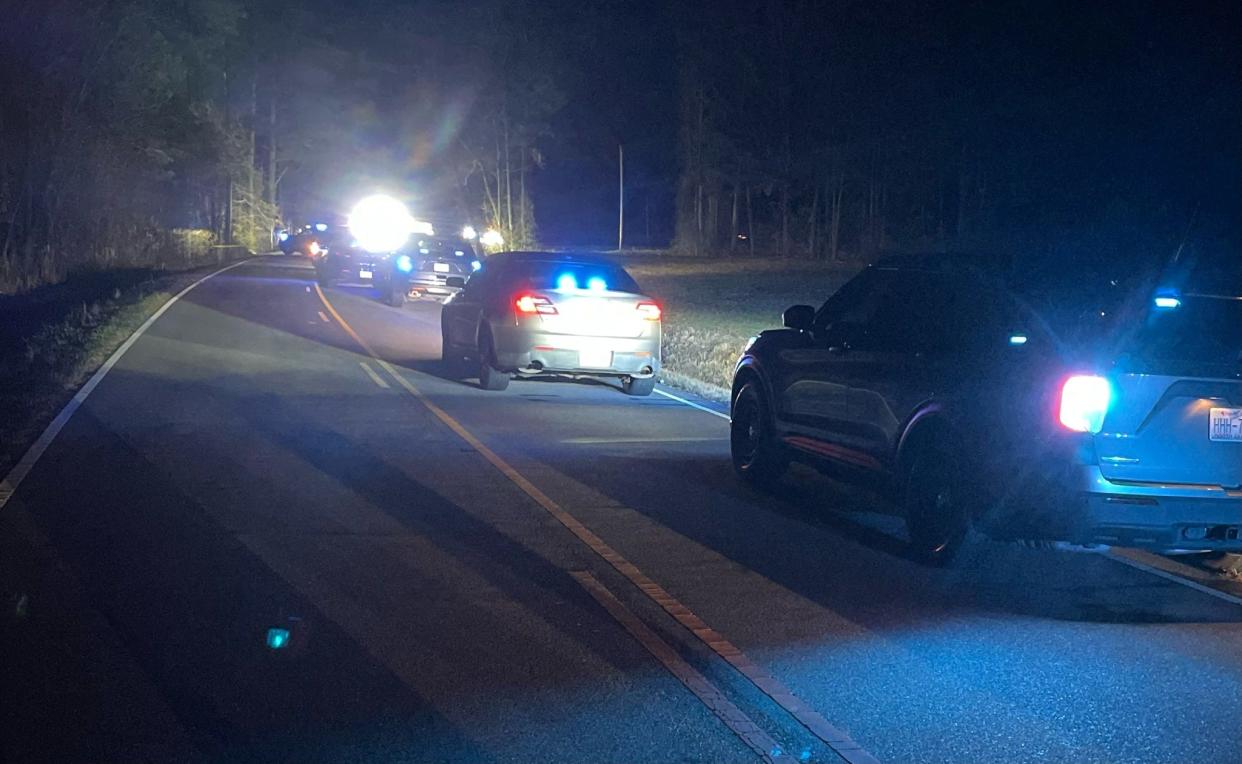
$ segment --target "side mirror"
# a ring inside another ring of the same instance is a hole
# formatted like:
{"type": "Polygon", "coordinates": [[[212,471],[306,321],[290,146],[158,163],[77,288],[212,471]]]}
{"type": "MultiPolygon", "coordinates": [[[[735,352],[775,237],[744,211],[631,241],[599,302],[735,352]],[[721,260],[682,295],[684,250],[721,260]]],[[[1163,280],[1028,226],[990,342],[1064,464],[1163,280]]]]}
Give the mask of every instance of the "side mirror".
{"type": "Polygon", "coordinates": [[[464,288],[466,281],[463,277],[457,276],[450,276],[446,278],[446,286],[452,288],[464,288]]]}
{"type": "Polygon", "coordinates": [[[795,305],[786,309],[783,314],[782,320],[785,327],[802,331],[808,331],[812,328],[815,316],[815,309],[809,305],[795,305]]]}

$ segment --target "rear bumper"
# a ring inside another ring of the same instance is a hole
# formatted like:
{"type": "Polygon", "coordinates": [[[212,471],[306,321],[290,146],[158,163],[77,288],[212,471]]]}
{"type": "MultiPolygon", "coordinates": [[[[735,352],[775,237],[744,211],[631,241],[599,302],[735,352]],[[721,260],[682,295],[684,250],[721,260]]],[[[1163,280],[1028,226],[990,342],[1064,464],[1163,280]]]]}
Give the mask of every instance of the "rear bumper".
{"type": "Polygon", "coordinates": [[[1242,551],[1242,490],[1230,490],[1215,486],[1120,482],[1111,481],[1104,477],[1097,466],[1082,466],[1079,473],[1085,542],[1152,549],[1176,549],[1214,551],[1242,551]]]}
{"type": "Polygon", "coordinates": [[[976,525],[982,532],[999,539],[1051,539],[1077,543],[1132,547],[1158,551],[1173,549],[1242,552],[1242,490],[1229,490],[1216,486],[1128,482],[1108,480],[1094,462],[1092,449],[1076,449],[1070,440],[1045,450],[1040,456],[1021,461],[1024,469],[999,473],[977,486],[985,503],[976,513],[976,525]]]}
{"type": "Polygon", "coordinates": [[[457,276],[466,278],[460,274],[440,274],[428,272],[415,272],[410,274],[409,283],[411,289],[430,294],[448,296],[458,293],[461,289],[457,287],[450,287],[445,284],[448,276],[457,276]]]}
{"type": "Polygon", "coordinates": [[[590,376],[624,376],[642,378],[658,375],[660,368],[660,342],[658,337],[628,338],[579,336],[533,332],[526,328],[516,327],[493,327],[497,363],[500,368],[525,374],[557,373],[590,376]],[[583,365],[581,356],[583,351],[608,352],[610,360],[608,366],[600,367],[583,365]]]}

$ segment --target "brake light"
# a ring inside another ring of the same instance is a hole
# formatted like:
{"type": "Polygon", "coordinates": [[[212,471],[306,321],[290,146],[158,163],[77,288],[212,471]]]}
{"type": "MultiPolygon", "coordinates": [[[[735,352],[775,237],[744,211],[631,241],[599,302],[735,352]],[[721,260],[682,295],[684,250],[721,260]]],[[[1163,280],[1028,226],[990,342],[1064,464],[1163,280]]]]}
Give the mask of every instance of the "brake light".
{"type": "Polygon", "coordinates": [[[321,251],[321,247],[317,241],[312,241],[308,248],[311,255],[318,255],[321,251]]]}
{"type": "Polygon", "coordinates": [[[514,304],[516,309],[519,314],[540,315],[556,315],[558,312],[554,304],[548,298],[537,295],[525,294],[517,297],[514,304]]]}
{"type": "Polygon", "coordinates": [[[639,302],[636,307],[642,319],[650,321],[660,321],[662,314],[661,308],[655,302],[639,302]]]}
{"type": "Polygon", "coordinates": [[[1076,375],[1067,379],[1062,386],[1059,413],[1059,422],[1070,430],[1094,434],[1100,431],[1111,403],[1112,391],[1110,382],[1102,377],[1091,375],[1076,375]]]}

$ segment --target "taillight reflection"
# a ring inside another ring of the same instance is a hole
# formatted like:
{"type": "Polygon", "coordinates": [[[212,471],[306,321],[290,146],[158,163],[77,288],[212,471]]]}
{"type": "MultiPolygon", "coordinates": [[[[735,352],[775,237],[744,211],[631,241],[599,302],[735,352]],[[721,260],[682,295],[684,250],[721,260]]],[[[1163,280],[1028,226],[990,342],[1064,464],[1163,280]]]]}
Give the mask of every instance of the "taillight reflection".
{"type": "Polygon", "coordinates": [[[661,320],[662,314],[661,308],[654,302],[640,302],[636,307],[640,315],[644,320],[653,321],[657,321],[661,320]]]}

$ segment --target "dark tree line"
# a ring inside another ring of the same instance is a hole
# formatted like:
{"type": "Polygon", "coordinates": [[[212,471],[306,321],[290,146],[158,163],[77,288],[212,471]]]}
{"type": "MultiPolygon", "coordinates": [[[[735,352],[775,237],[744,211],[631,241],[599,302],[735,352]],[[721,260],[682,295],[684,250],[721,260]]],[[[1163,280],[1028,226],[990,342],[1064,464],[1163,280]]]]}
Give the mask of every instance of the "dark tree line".
{"type": "Polygon", "coordinates": [[[1092,7],[1052,3],[923,4],[760,0],[750,3],[692,3],[683,6],[679,30],[680,161],[675,246],[682,251],[705,255],[737,254],[857,260],[900,249],[992,249],[1028,257],[1120,260],[1168,251],[1193,217],[1236,220],[1240,167],[1237,131],[1242,120],[1237,6],[1207,3],[1168,6],[1146,3],[1092,7]]]}
{"type": "Polygon", "coordinates": [[[238,138],[224,112],[225,72],[245,17],[242,8],[229,0],[131,1],[32,0],[6,3],[0,28],[0,231],[0,289],[21,288],[56,280],[75,269],[151,263],[170,246],[168,230],[175,226],[218,228],[227,201],[225,177],[239,154],[238,138]]]}
{"type": "Polygon", "coordinates": [[[8,0],[0,17],[0,292],[30,288],[84,269],[167,264],[188,230],[209,231],[212,241],[265,249],[276,224],[342,216],[356,196],[380,188],[405,196],[419,215],[494,225],[516,244],[534,242],[533,177],[543,161],[548,116],[563,104],[552,40],[557,36],[555,15],[538,2],[420,0],[355,3],[271,0],[8,0]]]}

